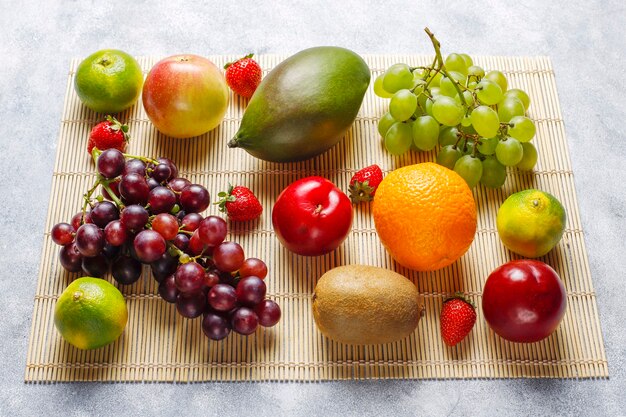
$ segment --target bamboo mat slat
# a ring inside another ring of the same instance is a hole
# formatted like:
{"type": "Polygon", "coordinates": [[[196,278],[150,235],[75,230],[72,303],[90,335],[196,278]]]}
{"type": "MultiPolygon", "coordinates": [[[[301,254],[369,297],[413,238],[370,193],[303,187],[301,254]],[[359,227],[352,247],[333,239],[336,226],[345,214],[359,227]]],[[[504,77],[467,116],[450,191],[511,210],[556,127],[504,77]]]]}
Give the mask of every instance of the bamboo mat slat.
{"type": "MultiPolygon", "coordinates": [[[[51,240],[49,231],[56,222],[67,221],[80,209],[81,195],[95,179],[94,167],[85,150],[90,129],[101,117],[81,105],[73,89],[73,76],[79,60],[71,62],[56,155],[39,274],[36,289],[25,376],[28,382],[73,381],[310,381],[356,379],[537,378],[601,378],[609,375],[573,180],[573,176],[552,67],[548,57],[477,57],[475,62],[487,69],[500,69],[508,76],[511,87],[524,88],[531,97],[530,115],[536,122],[539,160],[533,174],[511,170],[503,189],[493,190],[477,187],[474,192],[478,208],[478,231],[469,252],[453,265],[435,272],[420,273],[398,266],[387,254],[376,235],[368,204],[356,208],[352,232],[338,250],[322,257],[306,258],[291,254],[279,244],[271,227],[271,209],[279,192],[292,181],[313,174],[325,176],[345,190],[352,174],[362,167],[377,162],[386,173],[401,166],[435,159],[435,152],[411,153],[395,158],[384,151],[376,127],[378,118],[386,111],[387,102],[374,96],[371,85],[354,125],[337,147],[311,160],[292,164],[275,164],[254,159],[242,150],[226,148],[226,143],[238,128],[246,102],[233,96],[223,124],[202,137],[180,141],[161,135],[150,123],[140,103],[118,116],[130,125],[132,137],[129,153],[168,157],[177,162],[183,175],[206,186],[213,198],[230,182],[249,186],[259,198],[265,210],[258,223],[230,226],[229,237],[241,243],[247,255],[262,258],[269,264],[268,295],[282,306],[283,317],[278,325],[246,337],[233,334],[221,342],[209,341],[202,333],[199,319],[189,320],[178,315],[174,306],[161,300],[147,266],[137,284],[120,287],[128,302],[129,322],[124,334],[112,345],[93,351],[79,351],[62,340],[52,323],[56,298],[77,275],[64,272],[58,261],[58,248],[51,240]],[[479,308],[477,324],[470,336],[454,348],[446,348],[439,335],[439,313],[444,297],[461,289],[480,306],[482,286],[491,270],[517,256],[505,249],[497,235],[495,217],[498,207],[510,193],[533,187],[553,193],[564,205],[569,216],[563,240],[543,260],[555,268],[562,278],[568,293],[568,307],[564,320],[555,333],[545,340],[531,345],[505,342],[489,329],[479,308]],[[359,347],[338,344],[322,336],[313,323],[310,298],[318,277],[335,266],[352,263],[371,264],[395,270],[412,280],[424,296],[427,313],[414,333],[404,340],[386,345],[359,347]]],[[[430,62],[431,57],[407,55],[365,55],[374,77],[396,61],[420,66],[430,62]]],[[[274,55],[257,56],[266,73],[285,57],[274,55]]],[[[140,63],[146,74],[158,58],[140,58],[140,63]]],[[[219,67],[236,56],[210,56],[219,67]]],[[[207,211],[217,214],[215,205],[207,211]]]]}

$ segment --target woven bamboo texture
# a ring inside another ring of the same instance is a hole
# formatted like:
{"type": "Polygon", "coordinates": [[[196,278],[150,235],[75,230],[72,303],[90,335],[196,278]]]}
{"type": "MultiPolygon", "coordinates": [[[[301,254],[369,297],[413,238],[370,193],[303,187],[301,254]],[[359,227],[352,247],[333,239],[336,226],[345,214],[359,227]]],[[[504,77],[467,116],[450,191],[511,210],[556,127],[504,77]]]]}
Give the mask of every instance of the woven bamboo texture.
{"type": "MultiPolygon", "coordinates": [[[[112,345],[93,351],[81,351],[64,342],[53,325],[53,312],[57,297],[78,274],[67,273],[58,262],[58,248],[51,240],[49,231],[56,222],[67,221],[80,210],[81,196],[95,180],[94,166],[85,150],[90,129],[101,117],[82,106],[72,87],[77,60],[72,63],[68,78],[34,305],[25,376],[25,381],[227,381],[384,379],[495,378],[543,377],[564,378],[608,378],[608,369],[578,208],[570,160],[552,67],[548,58],[479,57],[475,61],[487,69],[501,69],[508,77],[510,86],[524,89],[531,96],[530,116],[536,121],[539,161],[533,173],[510,170],[504,188],[492,191],[479,186],[473,191],[478,207],[478,232],[468,253],[451,266],[435,272],[419,273],[400,267],[389,257],[376,235],[368,204],[356,207],[352,231],[341,247],[326,256],[309,258],[293,255],[278,243],[271,226],[271,209],[279,192],[294,180],[310,175],[323,175],[345,190],[352,174],[362,167],[376,162],[387,172],[404,165],[433,160],[436,152],[413,152],[394,158],[384,151],[377,130],[377,119],[386,111],[387,101],[377,98],[370,88],[354,125],[338,145],[315,159],[299,163],[279,164],[263,162],[238,149],[227,149],[226,142],[236,133],[246,102],[234,96],[221,126],[199,138],[180,140],[165,137],[155,130],[140,104],[118,116],[129,124],[133,138],[128,152],[134,154],[169,157],[178,163],[182,175],[207,187],[213,198],[230,183],[248,185],[259,198],[265,210],[259,222],[230,226],[229,239],[240,242],[248,255],[262,258],[269,264],[268,295],[282,306],[283,317],[279,324],[246,337],[233,334],[221,342],[209,341],[202,333],[200,319],[188,320],[178,315],[174,306],[158,298],[156,284],[146,266],[139,282],[120,288],[127,300],[130,321],[123,335],[112,345]],[[558,330],[545,340],[534,344],[514,344],[497,337],[488,327],[479,308],[476,327],[464,341],[452,349],[442,343],[439,332],[439,313],[445,296],[462,290],[480,306],[482,287],[491,270],[517,256],[505,249],[498,237],[494,221],[498,207],[510,193],[533,187],[548,191],[564,203],[568,216],[566,231],[560,244],[543,259],[558,271],[567,289],[568,310],[558,330]],[[312,318],[311,297],[317,278],[329,269],[342,264],[368,264],[396,270],[414,282],[426,301],[426,314],[414,333],[404,340],[385,345],[358,347],[338,344],[320,335],[312,318]]],[[[365,57],[375,77],[393,63],[429,64],[431,56],[371,55],[365,57]]],[[[268,55],[258,57],[263,69],[269,70],[285,57],[268,55]]],[[[211,56],[218,67],[237,57],[211,56]]],[[[139,61],[146,73],[157,58],[143,58],[139,61]]],[[[216,205],[207,211],[217,215],[216,205]]]]}

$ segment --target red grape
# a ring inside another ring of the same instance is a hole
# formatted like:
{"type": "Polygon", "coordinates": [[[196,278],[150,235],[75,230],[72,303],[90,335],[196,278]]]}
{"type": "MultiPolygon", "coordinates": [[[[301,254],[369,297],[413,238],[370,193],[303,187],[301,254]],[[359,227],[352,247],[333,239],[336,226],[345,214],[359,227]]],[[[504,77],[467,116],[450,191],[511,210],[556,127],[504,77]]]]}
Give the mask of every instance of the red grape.
{"type": "Polygon", "coordinates": [[[82,262],[82,269],[88,276],[102,278],[108,271],[109,265],[106,258],[103,254],[99,254],[94,257],[83,257],[82,262]]]}
{"type": "Polygon", "coordinates": [[[177,236],[179,227],[176,219],[173,215],[166,213],[159,213],[152,221],[152,229],[161,234],[165,240],[172,240],[177,236]]]}
{"type": "Polygon", "coordinates": [[[158,181],[151,177],[150,177],[146,179],[149,189],[152,190],[157,187],[161,186],[161,185],[158,181]]]}
{"type": "Polygon", "coordinates": [[[204,285],[209,288],[213,287],[219,283],[219,275],[212,271],[206,271],[205,276],[204,285]]]}
{"type": "Polygon", "coordinates": [[[96,166],[99,173],[106,178],[113,178],[121,175],[125,167],[125,158],[121,151],[111,147],[110,149],[104,150],[97,159],[96,166]]]}
{"type": "Polygon", "coordinates": [[[80,226],[76,233],[75,240],[76,246],[81,254],[88,257],[95,256],[103,249],[105,241],[104,240],[104,233],[99,227],[94,224],[88,223],[90,224],[84,224],[80,226]]]}
{"type": "Polygon", "coordinates": [[[256,306],[254,310],[257,315],[260,325],[266,327],[270,327],[275,325],[279,321],[281,316],[281,312],[280,308],[277,303],[271,300],[264,300],[256,306]]]}
{"type": "Polygon", "coordinates": [[[51,231],[51,237],[54,243],[58,245],[64,246],[69,244],[74,241],[74,228],[68,223],[59,223],[54,225],[51,231]]]}
{"type": "Polygon", "coordinates": [[[109,260],[115,259],[118,255],[120,252],[120,247],[118,246],[114,246],[109,243],[105,243],[104,248],[103,246],[102,254],[109,260]]]}
{"type": "Polygon", "coordinates": [[[140,262],[133,258],[125,255],[121,255],[112,262],[112,274],[116,281],[121,284],[128,285],[132,284],[140,278],[142,270],[142,267],[140,262]]]}
{"type": "Polygon", "coordinates": [[[177,297],[176,303],[176,307],[178,311],[183,317],[190,318],[194,318],[200,316],[204,311],[206,307],[206,299],[203,293],[201,292],[189,293],[179,293],[177,297]]]}
{"type": "Polygon", "coordinates": [[[214,313],[208,312],[203,319],[202,326],[203,331],[208,338],[212,340],[219,340],[223,339],[229,335],[230,331],[228,322],[225,318],[214,313]]]}
{"type": "Polygon", "coordinates": [[[145,177],[135,173],[131,173],[123,176],[119,185],[119,191],[124,201],[130,204],[147,204],[150,189],[145,177]]]}
{"type": "Polygon", "coordinates": [[[180,233],[175,236],[172,242],[177,248],[183,251],[186,251],[188,247],[190,238],[184,234],[180,233]]]}
{"type": "Polygon", "coordinates": [[[158,259],[150,264],[152,273],[156,281],[160,283],[166,278],[171,275],[175,273],[178,266],[178,259],[170,255],[166,252],[158,259]]]}
{"type": "Polygon", "coordinates": [[[72,218],[71,222],[70,223],[74,229],[76,231],[82,224],[91,223],[92,223],[90,213],[88,210],[83,217],[83,213],[81,212],[76,213],[72,218]]]}
{"type": "Polygon", "coordinates": [[[244,252],[242,248],[238,243],[232,242],[224,242],[213,249],[213,261],[218,269],[224,272],[232,272],[238,270],[242,265],[244,261],[244,252]]]}
{"type": "Polygon", "coordinates": [[[150,263],[158,260],[167,250],[165,239],[157,232],[153,230],[143,230],[137,234],[134,240],[134,246],[137,256],[142,263],[150,263]]]}
{"type": "Polygon", "coordinates": [[[163,157],[160,157],[156,159],[160,164],[164,164],[168,166],[170,169],[170,176],[165,180],[169,180],[178,177],[178,173],[179,173],[177,165],[171,160],[167,158],[163,157]]]}
{"type": "Polygon", "coordinates": [[[204,282],[205,271],[197,262],[189,262],[179,266],[175,273],[175,281],[177,289],[181,292],[197,292],[201,290],[204,282]]]}
{"type": "Polygon", "coordinates": [[[184,216],[182,220],[181,225],[182,230],[193,231],[197,230],[203,220],[203,218],[200,214],[196,213],[189,213],[184,216]]]}
{"type": "Polygon", "coordinates": [[[59,255],[59,259],[61,264],[63,268],[70,272],[77,272],[81,271],[82,259],[83,257],[76,246],[75,241],[61,248],[59,255]]]}
{"type": "MultiPolygon", "coordinates": [[[[119,190],[119,184],[121,180],[119,178],[109,183],[108,186],[111,190],[114,195],[119,198],[120,197],[119,190]]],[[[101,193],[104,198],[108,200],[112,200],[112,199],[108,191],[103,187],[101,191],[101,193]]]]}
{"type": "Polygon", "coordinates": [[[113,246],[120,246],[127,240],[128,234],[126,228],[120,220],[115,220],[106,225],[104,229],[104,233],[106,242],[113,246]]]}
{"type": "Polygon", "coordinates": [[[172,172],[168,164],[159,163],[161,164],[156,165],[152,170],[152,175],[151,175],[156,181],[160,183],[167,180],[171,177],[172,172]]]}
{"type": "Polygon", "coordinates": [[[174,178],[168,182],[168,187],[173,191],[177,193],[180,193],[186,186],[191,185],[191,182],[185,178],[174,178]]]}
{"type": "Polygon", "coordinates": [[[131,159],[126,162],[123,170],[122,175],[126,175],[131,173],[135,173],[145,178],[146,172],[146,164],[142,161],[138,159],[131,159]]]}
{"type": "Polygon", "coordinates": [[[173,208],[176,203],[176,196],[172,190],[162,186],[158,186],[150,191],[148,199],[148,204],[150,205],[150,209],[153,214],[168,213],[173,208]]]}
{"type": "Polygon", "coordinates": [[[174,275],[170,275],[163,280],[159,285],[158,290],[160,296],[167,302],[171,303],[175,303],[177,299],[179,293],[177,288],[176,288],[174,275]]]}
{"type": "Polygon", "coordinates": [[[236,291],[232,286],[225,284],[220,283],[213,286],[208,294],[208,302],[210,306],[214,309],[218,311],[224,311],[224,312],[232,310],[236,306],[237,298],[236,291]]]}
{"type": "Polygon", "coordinates": [[[233,330],[238,333],[244,335],[248,335],[253,333],[256,329],[258,325],[258,317],[254,311],[246,307],[241,307],[234,312],[231,316],[231,325],[233,330]]]}
{"type": "Polygon", "coordinates": [[[118,209],[116,205],[109,201],[103,201],[98,203],[92,208],[91,213],[91,219],[94,224],[101,228],[103,228],[108,224],[113,221],[119,219],[119,213],[118,209]]]}
{"type": "Polygon", "coordinates": [[[144,228],[149,219],[149,214],[147,210],[143,207],[139,205],[130,205],[125,207],[121,214],[120,219],[122,223],[126,228],[132,232],[138,232],[144,228]]]}
{"type": "Polygon", "coordinates": [[[261,260],[257,258],[249,258],[244,261],[243,265],[239,268],[239,275],[243,278],[249,276],[256,276],[263,279],[267,276],[268,269],[266,264],[261,260]]]}
{"type": "Polygon", "coordinates": [[[200,222],[198,229],[199,237],[204,243],[210,246],[217,246],[223,242],[227,234],[227,224],[225,220],[216,216],[209,216],[200,222]]]}
{"type": "Polygon", "coordinates": [[[200,239],[197,229],[191,237],[189,241],[189,244],[186,251],[189,254],[193,256],[197,256],[201,254],[205,251],[206,247],[200,239]]]}
{"type": "Polygon", "coordinates": [[[205,187],[197,184],[191,184],[184,188],[181,193],[179,198],[182,208],[189,213],[198,213],[203,211],[210,205],[210,196],[205,187]]]}
{"type": "Polygon", "coordinates": [[[266,290],[266,285],[264,281],[258,277],[254,276],[250,276],[241,279],[236,288],[237,299],[242,305],[254,306],[260,303],[265,298],[266,290]]]}

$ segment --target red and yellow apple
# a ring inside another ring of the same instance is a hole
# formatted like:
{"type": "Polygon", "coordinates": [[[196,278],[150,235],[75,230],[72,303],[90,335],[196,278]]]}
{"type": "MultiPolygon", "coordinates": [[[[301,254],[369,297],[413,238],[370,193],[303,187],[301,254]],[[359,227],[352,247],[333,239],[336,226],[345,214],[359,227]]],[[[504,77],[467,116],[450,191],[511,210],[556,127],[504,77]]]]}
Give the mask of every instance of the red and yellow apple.
{"type": "Polygon", "coordinates": [[[142,98],[144,107],[149,118],[158,130],[168,136],[179,138],[186,138],[201,135],[217,127],[222,120],[227,109],[229,98],[229,91],[224,77],[219,69],[209,60],[200,56],[187,54],[168,57],[156,63],[150,71],[144,83],[142,98]]]}

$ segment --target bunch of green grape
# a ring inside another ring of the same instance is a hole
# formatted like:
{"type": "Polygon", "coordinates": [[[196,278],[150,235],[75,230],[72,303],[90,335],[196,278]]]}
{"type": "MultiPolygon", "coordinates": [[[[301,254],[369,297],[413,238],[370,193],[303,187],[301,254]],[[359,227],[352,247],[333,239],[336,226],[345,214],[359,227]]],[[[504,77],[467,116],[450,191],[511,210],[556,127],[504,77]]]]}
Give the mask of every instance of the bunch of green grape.
{"type": "Polygon", "coordinates": [[[431,67],[411,67],[403,63],[394,64],[375,80],[374,91],[380,97],[390,99],[389,111],[379,119],[378,128],[388,152],[394,155],[401,155],[411,150],[429,151],[440,145],[436,160],[440,164],[456,171],[472,188],[479,182],[488,187],[496,188],[502,186],[506,179],[506,167],[516,167],[522,170],[532,170],[537,161],[537,150],[531,142],[536,132],[535,123],[525,115],[530,103],[529,95],[521,89],[508,89],[508,80],[501,71],[487,71],[474,64],[472,58],[466,54],[451,53],[443,61],[435,38],[431,36],[437,55],[431,67]]]}

